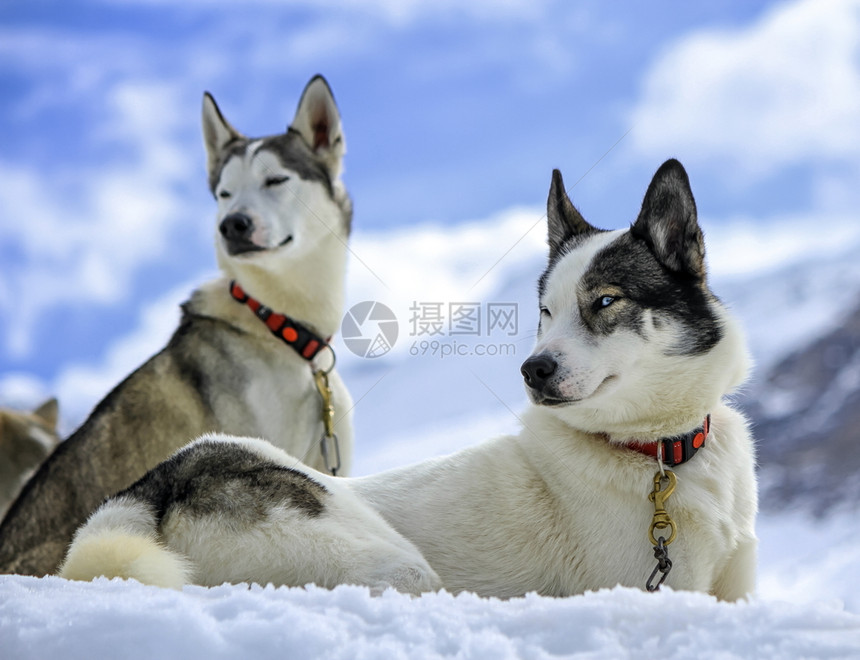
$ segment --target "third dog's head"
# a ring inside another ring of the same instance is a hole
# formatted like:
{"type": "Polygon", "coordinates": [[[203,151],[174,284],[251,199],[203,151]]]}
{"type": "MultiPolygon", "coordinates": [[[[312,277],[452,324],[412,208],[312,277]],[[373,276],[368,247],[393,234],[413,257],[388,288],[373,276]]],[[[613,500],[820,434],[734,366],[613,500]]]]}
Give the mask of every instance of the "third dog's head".
{"type": "Polygon", "coordinates": [[[707,285],[704,243],[687,174],[679,162],[670,159],[657,171],[646,193],[639,216],[629,230],[602,231],[587,222],[568,199],[560,172],[554,171],[548,202],[549,265],[539,281],[540,317],[537,346],[521,367],[527,391],[533,403],[547,408],[571,425],[592,432],[623,434],[662,433],[700,419],[729,391],[744,381],[747,365],[746,351],[739,330],[707,285]]]}
{"type": "Polygon", "coordinates": [[[345,147],[340,118],[331,90],[322,76],[315,76],[305,88],[292,123],[284,133],[262,138],[247,138],[232,127],[223,116],[211,95],[205,93],[203,103],[203,129],[208,158],[209,186],[217,201],[216,242],[219,265],[230,275],[242,280],[242,270],[265,269],[277,277],[288,271],[289,265],[317,251],[323,241],[334,241],[344,247],[350,230],[351,205],[340,178],[345,147]]]}

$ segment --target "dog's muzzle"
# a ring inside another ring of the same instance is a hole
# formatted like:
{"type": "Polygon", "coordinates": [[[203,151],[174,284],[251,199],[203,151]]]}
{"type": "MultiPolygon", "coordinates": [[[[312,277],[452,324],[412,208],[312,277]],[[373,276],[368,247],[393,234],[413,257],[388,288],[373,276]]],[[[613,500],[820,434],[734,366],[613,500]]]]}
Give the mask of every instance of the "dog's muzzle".
{"type": "Polygon", "coordinates": [[[220,233],[224,239],[226,248],[229,254],[233,256],[249,252],[260,251],[264,248],[252,242],[251,237],[254,231],[254,223],[251,217],[243,213],[238,212],[227,215],[221,222],[219,226],[220,233]]]}
{"type": "Polygon", "coordinates": [[[525,383],[529,388],[538,392],[544,392],[550,379],[555,373],[558,367],[557,362],[550,356],[542,353],[528,358],[521,366],[521,370],[525,383]]]}

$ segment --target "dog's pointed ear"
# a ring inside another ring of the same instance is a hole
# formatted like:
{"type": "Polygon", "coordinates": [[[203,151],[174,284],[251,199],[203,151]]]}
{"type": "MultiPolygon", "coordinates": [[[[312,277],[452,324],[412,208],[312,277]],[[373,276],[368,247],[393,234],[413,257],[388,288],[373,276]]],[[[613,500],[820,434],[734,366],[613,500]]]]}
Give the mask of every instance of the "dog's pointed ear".
{"type": "Polygon", "coordinates": [[[574,206],[567,195],[561,173],[558,169],[553,169],[552,178],[547,204],[548,240],[551,260],[556,256],[565,242],[575,236],[587,233],[593,233],[600,231],[588,223],[574,206]]]}
{"type": "Polygon", "coordinates": [[[342,158],[345,151],[345,140],[343,135],[340,116],[331,89],[323,76],[318,74],[310,80],[302,94],[296,113],[290,128],[298,132],[309,146],[325,162],[334,180],[340,176],[342,168],[342,158]]]}
{"type": "Polygon", "coordinates": [[[631,229],[632,235],[646,242],[659,261],[671,271],[702,279],[706,276],[704,238],[698,223],[696,206],[687,173],[679,161],[672,159],[665,162],[655,174],[646,192],[639,216],[631,229]]]}
{"type": "Polygon", "coordinates": [[[33,411],[33,415],[43,421],[48,428],[55,430],[58,422],[58,402],[56,398],[50,398],[39,406],[33,411]]]}
{"type": "Polygon", "coordinates": [[[245,137],[231,126],[223,116],[210,92],[204,92],[202,108],[202,122],[205,146],[207,153],[207,170],[210,182],[215,180],[220,159],[223,148],[232,141],[245,137]]]}

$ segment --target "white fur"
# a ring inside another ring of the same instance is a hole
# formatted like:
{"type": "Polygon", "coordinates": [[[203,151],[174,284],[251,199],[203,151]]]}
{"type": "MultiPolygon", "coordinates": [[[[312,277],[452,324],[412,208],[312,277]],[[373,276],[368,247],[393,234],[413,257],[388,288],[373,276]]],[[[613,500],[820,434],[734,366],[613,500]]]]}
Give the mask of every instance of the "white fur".
{"type": "Polygon", "coordinates": [[[712,303],[723,326],[723,337],[710,351],[691,356],[665,354],[678,338],[672,323],[651,324],[644,336],[619,328],[607,336],[589,335],[582,321],[576,290],[593,256],[621,234],[615,232],[594,237],[555,264],[540,302],[552,309],[552,318],[542,330],[534,355],[551,349],[567,372],[561,388],[576,402],[554,407],[531,406],[522,417],[522,432],[471,447],[453,455],[347,482],[352,490],[380,511],[394,528],[418,547],[449,590],[505,597],[532,592],[560,596],[619,585],[643,587],[656,563],[647,533],[655,508],[648,498],[658,466],[655,461],[622,445],[676,435],[700,426],[706,414],[711,413],[711,433],[704,448],[690,461],[674,469],[678,484],[666,505],[677,526],[678,538],[668,547],[673,566],[665,583],[672,588],[704,591],[729,601],[753,592],[755,578],[757,493],[752,442],[744,418],[722,401],[744,379],[749,361],[740,329],[717,300],[712,303]]]}
{"type": "MultiPolygon", "coordinates": [[[[223,168],[215,190],[218,204],[215,237],[217,261],[225,277],[200,287],[200,312],[225,319],[269,347],[271,355],[255,366],[256,378],[249,383],[243,404],[255,409],[256,428],[222,426],[229,433],[264,436],[319,469],[326,470],[319,448],[321,432],[320,400],[308,363],[285,344],[273,340],[267,327],[228,295],[228,282],[235,279],[249,294],[274,311],[284,313],[315,330],[324,339],[337,333],[343,315],[348,233],[343,217],[343,208],[349,205],[346,190],[340,177],[345,146],[340,117],[326,83],[315,77],[305,90],[291,125],[311,144],[313,119],[324,112],[330,125],[329,144],[316,150],[326,161],[332,175],[333,199],[321,182],[305,180],[282,166],[272,151],[256,151],[259,141],[252,142],[244,154],[231,157],[223,168]],[[222,219],[234,212],[243,212],[255,222],[253,241],[266,250],[230,256],[217,229],[222,219]],[[268,176],[289,176],[289,181],[271,188],[263,185],[268,176]],[[232,193],[228,199],[218,196],[223,189],[232,193]],[[288,234],[293,239],[286,245],[278,246],[288,234]]],[[[352,463],[351,397],[339,374],[334,370],[329,377],[336,413],[335,426],[342,461],[339,474],[348,474],[352,463]]],[[[204,98],[203,121],[210,170],[215,169],[223,145],[242,135],[223,118],[209,95],[204,98]]],[[[324,350],[314,359],[314,369],[330,368],[333,356],[324,350]]],[[[217,412],[227,419],[240,417],[229,413],[234,402],[225,399],[217,412]]]]}
{"type": "MultiPolygon", "coordinates": [[[[524,428],[519,435],[500,438],[446,457],[349,482],[354,491],[381,511],[391,525],[418,547],[450,591],[470,590],[485,595],[508,597],[535,591],[548,595],[564,596],[617,585],[642,587],[656,562],[647,535],[654,508],[647,498],[656,468],[654,461],[624,448],[614,447],[603,437],[577,431],[546,410],[532,408],[523,416],[524,428]]],[[[674,566],[666,582],[672,588],[705,591],[724,599],[735,599],[752,591],[756,541],[754,533],[755,497],[751,452],[743,419],[723,405],[713,409],[713,432],[707,447],[689,463],[675,469],[679,484],[666,506],[678,526],[678,539],[669,547],[674,566]]]]}
{"type": "MultiPolygon", "coordinates": [[[[344,583],[362,584],[379,591],[389,587],[414,595],[442,587],[438,577],[414,546],[396,532],[370,506],[351,495],[343,481],[301,465],[305,473],[328,490],[325,513],[320,518],[310,518],[302,511],[282,505],[270,509],[266,520],[250,529],[215,513],[207,516],[187,515],[180,509],[168,514],[157,529],[153,513],[139,502],[121,497],[107,501],[77,533],[59,575],[69,579],[88,580],[98,576],[132,578],[148,584],[177,588],[189,582],[208,586],[245,581],[278,585],[303,585],[311,582],[328,588],[344,583]]],[[[293,468],[302,464],[297,460],[264,440],[213,435],[194,442],[235,442],[280,465],[293,468]]]]}
{"type": "Polygon", "coordinates": [[[577,284],[598,252],[625,232],[617,231],[598,235],[559,262],[548,281],[541,303],[552,310],[552,319],[542,318],[542,333],[532,354],[550,352],[564,357],[558,368],[566,373],[561,393],[579,402],[550,410],[576,429],[610,435],[613,441],[648,440],[676,435],[696,427],[720,398],[730,393],[747,378],[749,359],[742,330],[725,308],[715,300],[714,306],[723,327],[724,338],[712,350],[697,356],[664,354],[677,342],[676,328],[664,318],[659,328],[652,320],[644,337],[629,329],[620,329],[596,341],[584,326],[579,307],[577,284]]]}
{"type": "Polygon", "coordinates": [[[91,516],[87,523],[78,530],[65,560],[58,573],[66,579],[87,580],[100,576],[108,577],[133,578],[146,584],[177,589],[192,580],[191,565],[183,556],[166,548],[156,537],[153,514],[144,505],[124,498],[116,498],[105,504],[91,516]]]}
{"type": "MultiPolygon", "coordinates": [[[[757,499],[752,442],[743,416],[722,402],[746,373],[747,357],[741,332],[718,301],[711,301],[723,323],[723,337],[711,350],[694,356],[667,355],[663,350],[676,339],[672,324],[651,325],[645,338],[622,330],[603,338],[585,337],[574,292],[590,258],[613,237],[596,237],[560,261],[552,271],[542,300],[553,307],[553,321],[543,332],[535,353],[554,345],[571,377],[563,386],[580,400],[560,407],[531,406],[522,417],[521,433],[487,441],[454,454],[363,478],[333,479],[308,468],[301,468],[331,491],[320,519],[303,518],[289,509],[273,511],[272,523],[235,535],[213,518],[203,526],[174,519],[161,532],[169,547],[195,559],[195,578],[205,585],[227,580],[280,581],[288,584],[387,583],[411,592],[437,587],[436,575],[450,592],[466,590],[487,596],[512,597],[535,591],[544,595],[565,596],[617,585],[643,587],[656,564],[648,532],[655,506],[648,499],[658,467],[655,461],[622,445],[629,442],[669,436],[695,428],[711,413],[711,432],[705,447],[690,461],[674,469],[678,484],[665,506],[677,525],[677,538],[668,548],[673,567],[665,583],[672,588],[707,592],[727,601],[741,598],[754,590],[756,553],[755,521],[757,499]],[[423,575],[404,587],[400,579],[404,571],[423,575]],[[601,388],[607,374],[615,377],[601,388]]],[[[275,460],[293,460],[254,440],[221,438],[246,445],[275,460]]]]}
{"type": "MultiPolygon", "coordinates": [[[[348,234],[344,226],[340,204],[348,204],[346,190],[340,177],[345,149],[339,114],[325,84],[315,78],[306,89],[291,125],[311,142],[310,117],[324,111],[330,114],[332,148],[320,148],[332,172],[333,200],[321,182],[302,180],[294,171],[284,168],[271,151],[257,151],[260,141],[252,142],[243,155],[230,158],[223,168],[215,191],[218,207],[216,219],[216,253],[219,266],[229,278],[238,280],[245,291],[275,311],[284,312],[314,328],[324,338],[337,332],[342,318],[348,234]],[[252,240],[266,251],[231,256],[227,253],[224,240],[217,230],[222,219],[234,212],[246,213],[254,222],[255,230],[252,240]],[[271,176],[289,176],[289,180],[277,186],[267,187],[262,184],[271,176]],[[281,247],[276,247],[289,235],[293,241],[281,247]],[[231,193],[230,198],[221,198],[220,193],[225,190],[231,193]]],[[[206,96],[203,115],[210,169],[217,162],[220,149],[239,133],[226,122],[212,102],[206,96]]]]}

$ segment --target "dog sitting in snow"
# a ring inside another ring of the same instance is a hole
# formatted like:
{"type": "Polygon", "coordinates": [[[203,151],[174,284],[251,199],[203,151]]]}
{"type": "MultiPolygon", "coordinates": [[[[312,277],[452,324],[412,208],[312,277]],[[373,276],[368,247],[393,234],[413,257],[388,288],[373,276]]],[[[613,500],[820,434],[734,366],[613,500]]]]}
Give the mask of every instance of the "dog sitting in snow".
{"type": "Polygon", "coordinates": [[[534,591],[549,596],[565,596],[617,585],[698,590],[732,601],[752,592],[755,582],[757,493],[753,446],[745,419],[724,400],[746,377],[748,358],[740,328],[708,287],[703,239],[687,174],[673,159],[659,168],[646,192],[639,216],[628,230],[602,231],[589,224],[571,204],[558,171],[554,172],[548,203],[549,263],[539,282],[540,318],[537,345],[521,369],[532,404],[522,417],[522,432],[473,446],[454,454],[363,478],[336,479],[303,465],[266,442],[213,435],[192,443],[104,504],[76,534],[61,575],[67,577],[121,576],[166,586],[247,581],[285,585],[356,583],[417,593],[442,587],[453,592],[468,590],[484,596],[511,597],[534,591]]]}
{"type": "Polygon", "coordinates": [[[188,442],[205,433],[250,434],[263,437],[321,470],[348,474],[352,455],[351,398],[334,367],[328,341],[341,323],[352,206],[341,177],[345,144],[339,113],[326,79],[317,75],[305,86],[292,124],[282,133],[258,139],[243,136],[226,121],[211,96],[204,94],[202,115],[210,189],[219,206],[214,225],[217,259],[223,276],[201,285],[183,306],[182,321],[167,345],[123,381],[99,403],[84,424],[57,449],[25,487],[0,526],[0,572],[42,575],[55,572],[75,531],[104,498],[128,486],[188,442]],[[323,419],[331,403],[338,414],[323,419]]]}

